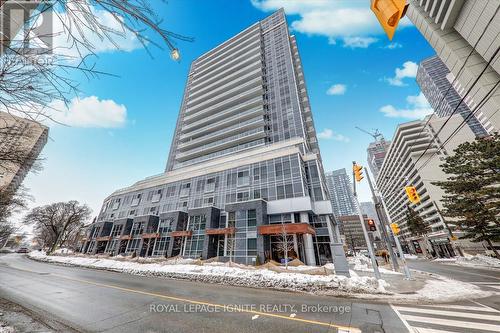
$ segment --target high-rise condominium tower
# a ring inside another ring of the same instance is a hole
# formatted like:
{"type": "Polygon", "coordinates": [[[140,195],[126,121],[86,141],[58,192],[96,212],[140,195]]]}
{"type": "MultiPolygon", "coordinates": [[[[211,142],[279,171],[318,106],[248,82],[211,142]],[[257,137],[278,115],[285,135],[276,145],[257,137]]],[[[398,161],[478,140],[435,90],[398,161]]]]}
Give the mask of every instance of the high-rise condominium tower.
{"type": "Polygon", "coordinates": [[[279,10],[262,21],[258,22],[194,60],[190,69],[165,173],[144,179],[127,188],[116,191],[105,200],[97,222],[89,229],[88,238],[83,250],[87,252],[134,253],[144,256],[167,256],[181,255],[194,258],[231,257],[236,261],[249,264],[272,259],[281,261],[285,255],[278,250],[279,235],[285,233],[293,238],[294,247],[288,256],[298,258],[308,264],[320,264],[334,260],[340,272],[347,270],[341,242],[329,199],[301,63],[295,38],[289,34],[283,10],[279,10]]]}
{"type": "Polygon", "coordinates": [[[472,112],[465,102],[461,102],[462,98],[452,85],[452,80],[450,76],[450,72],[441,59],[437,56],[433,56],[422,61],[419,66],[416,79],[423,93],[433,108],[437,116],[442,117],[447,117],[453,114],[460,114],[464,119],[470,128],[477,137],[482,137],[488,135],[487,131],[472,112]]]}
{"type": "Polygon", "coordinates": [[[411,20],[434,49],[449,70],[448,79],[461,97],[487,132],[491,134],[500,129],[500,96],[500,87],[496,84],[500,79],[500,64],[498,50],[500,46],[500,35],[497,30],[500,25],[500,1],[474,0],[463,1],[437,0],[420,1],[412,0],[405,15],[411,20]]]}
{"type": "Polygon", "coordinates": [[[350,181],[345,168],[326,173],[326,179],[327,185],[329,192],[334,214],[335,216],[339,216],[356,215],[357,211],[355,204],[354,197],[352,189],[352,185],[350,181]]]}
{"type": "Polygon", "coordinates": [[[387,141],[383,138],[379,140],[377,138],[375,141],[370,143],[367,149],[367,158],[368,164],[373,175],[374,179],[376,179],[382,166],[383,162],[388,150],[390,145],[390,141],[387,141]]]}

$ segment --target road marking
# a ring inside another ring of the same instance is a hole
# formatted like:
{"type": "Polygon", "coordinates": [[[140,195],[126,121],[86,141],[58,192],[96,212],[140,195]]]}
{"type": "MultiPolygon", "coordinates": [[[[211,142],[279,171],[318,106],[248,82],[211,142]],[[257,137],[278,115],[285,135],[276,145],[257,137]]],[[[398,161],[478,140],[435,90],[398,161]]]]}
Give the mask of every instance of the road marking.
{"type": "Polygon", "coordinates": [[[493,315],[481,314],[461,312],[457,312],[441,310],[437,310],[436,308],[432,308],[428,309],[409,307],[398,306],[395,308],[399,311],[406,311],[414,313],[428,314],[432,314],[445,316],[465,318],[469,318],[480,319],[485,320],[500,321],[500,315],[493,315]]]}
{"type": "Polygon", "coordinates": [[[499,310],[493,308],[478,302],[477,301],[469,300],[469,301],[473,303],[481,306],[481,307],[489,309],[490,311],[499,312],[500,312],[499,310]]]}
{"type": "Polygon", "coordinates": [[[475,302],[474,303],[481,306],[479,307],[474,306],[456,305],[452,305],[444,303],[445,304],[431,305],[425,305],[425,307],[438,308],[442,308],[444,307],[448,309],[468,310],[473,311],[483,311],[488,312],[488,311],[497,313],[500,312],[500,311],[496,310],[495,309],[486,307],[479,303],[475,302]]]}
{"type": "Polygon", "coordinates": [[[469,322],[439,318],[426,317],[410,315],[404,315],[405,320],[412,322],[416,322],[428,324],[433,324],[454,327],[483,330],[498,332],[500,331],[500,325],[488,324],[477,322],[469,322]]]}
{"type": "MultiPolygon", "coordinates": [[[[194,300],[172,296],[149,292],[106,284],[99,283],[90,281],[67,277],[67,276],[56,274],[51,274],[64,279],[92,285],[102,287],[133,293],[139,294],[186,303],[209,306],[221,309],[226,309],[230,308],[226,305],[207,302],[194,300]]],[[[231,308],[235,312],[249,313],[256,315],[295,321],[303,323],[336,328],[351,333],[361,333],[360,329],[354,327],[334,324],[328,322],[324,322],[299,318],[276,314],[239,308],[231,308]]]]}
{"type": "Polygon", "coordinates": [[[413,330],[412,328],[403,317],[396,308],[396,307],[391,304],[389,304],[392,309],[408,330],[410,332],[414,331],[413,330]]]}
{"type": "Polygon", "coordinates": [[[500,282],[486,282],[483,281],[479,282],[469,282],[467,283],[476,284],[492,285],[500,285],[500,282]]]}

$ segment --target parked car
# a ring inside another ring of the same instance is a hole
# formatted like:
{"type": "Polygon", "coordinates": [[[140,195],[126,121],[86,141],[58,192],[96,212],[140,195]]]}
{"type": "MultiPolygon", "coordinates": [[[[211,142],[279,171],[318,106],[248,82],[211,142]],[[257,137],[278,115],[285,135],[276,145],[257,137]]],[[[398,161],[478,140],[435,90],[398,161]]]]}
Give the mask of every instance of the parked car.
{"type": "Polygon", "coordinates": [[[16,252],[19,253],[28,253],[30,252],[28,248],[24,247],[19,248],[16,252]]]}

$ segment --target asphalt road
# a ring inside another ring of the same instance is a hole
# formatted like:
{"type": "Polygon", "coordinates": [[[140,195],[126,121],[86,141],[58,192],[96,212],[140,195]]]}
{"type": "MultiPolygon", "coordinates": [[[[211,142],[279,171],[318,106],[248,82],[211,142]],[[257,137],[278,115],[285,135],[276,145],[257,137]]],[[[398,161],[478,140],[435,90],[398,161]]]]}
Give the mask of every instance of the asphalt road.
{"type": "Polygon", "coordinates": [[[24,256],[11,254],[0,256],[0,296],[25,307],[50,321],[47,325],[53,327],[56,322],[63,331],[102,332],[274,332],[386,332],[403,333],[409,331],[388,304],[365,303],[342,298],[322,297],[293,293],[205,284],[168,279],[144,277],[104,271],[54,265],[32,261],[24,256]],[[224,305],[237,306],[246,311],[235,311],[230,308],[224,309],[224,305]],[[317,311],[320,305],[326,312],[317,311]]]}
{"type": "MultiPolygon", "coordinates": [[[[498,309],[498,296],[477,301],[464,301],[451,304],[433,305],[403,305],[365,302],[343,298],[314,296],[305,294],[205,284],[171,279],[144,277],[105,271],[61,266],[33,261],[20,254],[0,255],[0,297],[21,305],[52,331],[71,332],[249,332],[367,332],[404,333],[416,328],[419,333],[453,332],[474,333],[500,332],[500,313],[498,309]]],[[[498,271],[476,270],[422,261],[411,261],[412,268],[438,273],[458,279],[475,279],[482,288],[494,288],[499,281],[498,271]]]]}

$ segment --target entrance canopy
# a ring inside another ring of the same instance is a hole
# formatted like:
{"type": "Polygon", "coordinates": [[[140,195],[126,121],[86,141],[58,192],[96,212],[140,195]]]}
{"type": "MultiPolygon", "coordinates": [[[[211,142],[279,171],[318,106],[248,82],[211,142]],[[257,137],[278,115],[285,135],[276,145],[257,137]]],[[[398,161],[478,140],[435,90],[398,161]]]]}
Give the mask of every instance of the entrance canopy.
{"type": "Polygon", "coordinates": [[[284,233],[289,234],[310,234],[315,235],[315,230],[307,223],[288,223],[284,224],[275,224],[258,226],[258,233],[261,235],[276,235],[284,233]]]}

